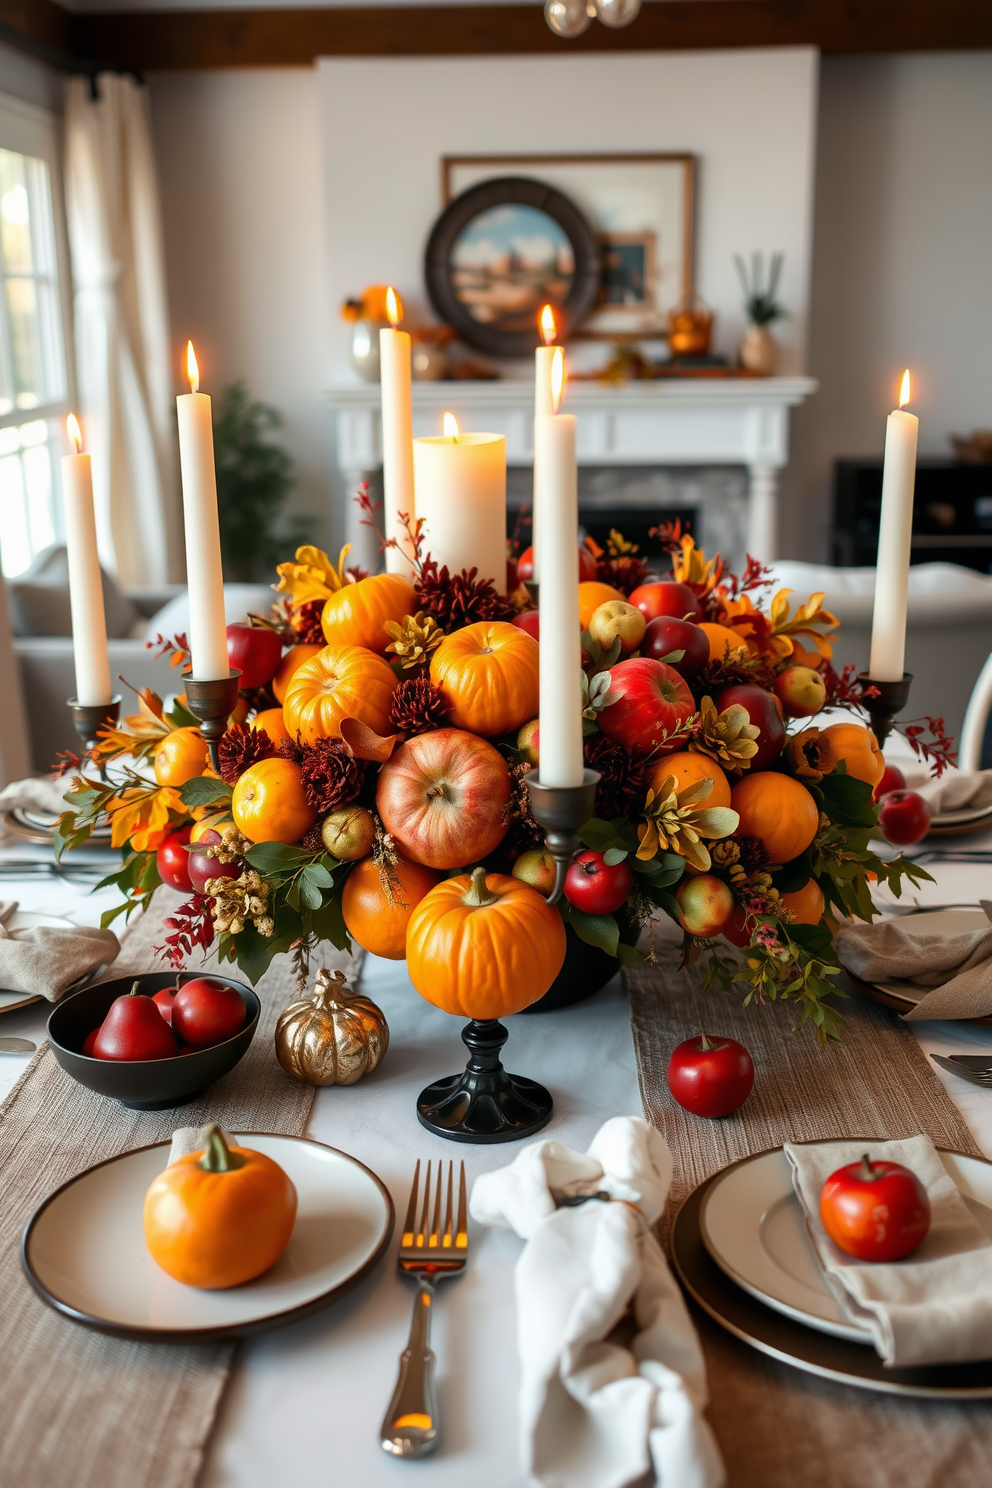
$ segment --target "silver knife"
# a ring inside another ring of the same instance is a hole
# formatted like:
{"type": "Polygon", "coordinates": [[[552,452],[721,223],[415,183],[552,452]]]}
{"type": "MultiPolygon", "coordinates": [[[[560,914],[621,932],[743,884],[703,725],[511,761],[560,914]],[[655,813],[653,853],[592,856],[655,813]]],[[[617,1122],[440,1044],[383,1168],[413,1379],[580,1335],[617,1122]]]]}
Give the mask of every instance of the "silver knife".
{"type": "Polygon", "coordinates": [[[35,1043],[27,1039],[16,1037],[0,1037],[0,1053],[30,1053],[35,1051],[37,1047],[35,1043]]]}

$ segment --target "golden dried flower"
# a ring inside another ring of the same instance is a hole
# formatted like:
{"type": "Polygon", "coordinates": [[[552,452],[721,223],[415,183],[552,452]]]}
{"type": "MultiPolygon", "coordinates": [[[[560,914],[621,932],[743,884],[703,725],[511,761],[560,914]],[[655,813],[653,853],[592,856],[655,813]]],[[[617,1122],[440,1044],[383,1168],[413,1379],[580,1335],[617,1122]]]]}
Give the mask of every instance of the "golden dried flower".
{"type": "Polygon", "coordinates": [[[705,696],[702,700],[688,748],[712,758],[725,770],[747,769],[758,750],[759,727],[751,723],[747,710],[738,703],[719,713],[710,696],[705,696]]]}
{"type": "Polygon", "coordinates": [[[711,852],[713,866],[732,869],[740,862],[740,849],[738,843],[731,839],[727,839],[715,842],[711,852]]]}
{"type": "Polygon", "coordinates": [[[661,783],[657,791],[649,789],[644,809],[645,821],[637,828],[640,842],[636,855],[639,860],[649,861],[661,850],[670,850],[684,857],[692,867],[705,871],[711,867],[711,857],[703,839],[721,839],[733,834],[739,823],[739,813],[728,807],[707,807],[703,804],[713,790],[713,780],[707,779],[698,781],[678,792],[676,777],[668,776],[661,783]]]}
{"type": "Polygon", "coordinates": [[[440,644],[444,634],[434,618],[419,610],[415,615],[406,615],[402,622],[389,621],[385,622],[385,629],[392,639],[386,650],[396,656],[405,670],[426,665],[433,650],[440,644]]]}
{"type": "Polygon", "coordinates": [[[833,769],[836,757],[829,739],[817,727],[811,727],[792,737],[787,744],[782,757],[786,769],[796,777],[814,784],[833,769]]]}
{"type": "Polygon", "coordinates": [[[269,912],[270,887],[254,869],[246,869],[238,879],[217,878],[206,881],[205,892],[213,901],[211,913],[217,933],[236,935],[242,932],[248,922],[252,923],[259,934],[267,938],[273,934],[274,924],[269,912]]]}

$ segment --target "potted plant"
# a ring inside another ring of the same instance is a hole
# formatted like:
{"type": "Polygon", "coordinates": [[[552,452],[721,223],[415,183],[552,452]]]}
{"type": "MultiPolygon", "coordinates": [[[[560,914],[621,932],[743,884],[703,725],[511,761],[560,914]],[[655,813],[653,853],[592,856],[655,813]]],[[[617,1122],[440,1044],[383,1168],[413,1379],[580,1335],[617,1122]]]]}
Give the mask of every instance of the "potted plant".
{"type": "Polygon", "coordinates": [[[739,358],[741,365],[750,371],[763,375],[774,375],[777,356],[777,346],[769,328],[775,321],[784,317],[786,312],[776,298],[784,257],[783,252],[773,253],[770,258],[767,281],[764,272],[764,257],[760,252],[752,253],[750,272],[740,254],[734,254],[734,261],[744,294],[745,310],[750,323],[739,348],[739,358]]]}

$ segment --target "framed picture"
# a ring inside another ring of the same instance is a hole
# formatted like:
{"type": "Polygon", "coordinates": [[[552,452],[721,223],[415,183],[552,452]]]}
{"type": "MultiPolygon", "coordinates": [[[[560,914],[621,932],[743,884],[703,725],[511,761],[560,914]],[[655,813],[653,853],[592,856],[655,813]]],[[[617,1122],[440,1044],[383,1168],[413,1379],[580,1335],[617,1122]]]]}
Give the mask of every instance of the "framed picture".
{"type": "Polygon", "coordinates": [[[693,292],[695,157],[689,154],[613,154],[609,155],[504,156],[449,156],[442,159],[442,197],[445,205],[469,189],[505,173],[546,183],[570,200],[589,223],[597,240],[600,263],[598,293],[580,327],[576,323],[570,334],[612,340],[665,334],[668,311],[693,292]]]}
{"type": "Polygon", "coordinates": [[[425,254],[425,282],[434,309],[467,343],[493,355],[511,357],[527,355],[538,342],[538,315],[543,304],[550,301],[563,328],[580,324],[595,303],[601,287],[601,246],[584,216],[569,198],[547,183],[534,178],[499,175],[467,188],[446,205],[430,234],[425,254]]]}

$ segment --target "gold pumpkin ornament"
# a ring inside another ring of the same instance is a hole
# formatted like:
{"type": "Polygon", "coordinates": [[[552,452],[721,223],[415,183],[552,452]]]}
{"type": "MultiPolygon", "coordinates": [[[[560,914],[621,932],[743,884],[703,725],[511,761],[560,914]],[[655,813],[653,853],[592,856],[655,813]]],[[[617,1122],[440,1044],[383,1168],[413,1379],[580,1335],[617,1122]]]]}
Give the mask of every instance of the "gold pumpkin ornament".
{"type": "Polygon", "coordinates": [[[294,1079],[317,1086],[350,1085],[378,1066],[388,1048],[389,1036],[386,1020],[378,1006],[365,995],[348,991],[344,973],[319,970],[313,990],[308,997],[290,1003],[278,1018],[275,1034],[275,1049],[280,1066],[294,1079]]]}

